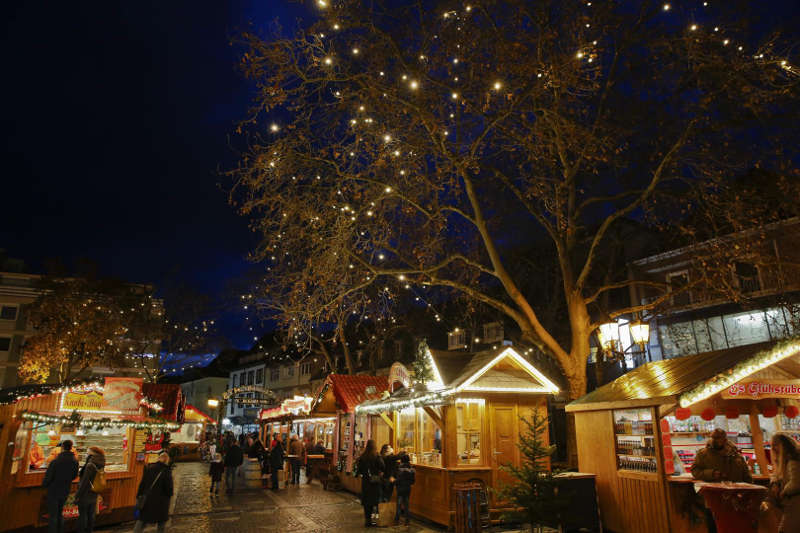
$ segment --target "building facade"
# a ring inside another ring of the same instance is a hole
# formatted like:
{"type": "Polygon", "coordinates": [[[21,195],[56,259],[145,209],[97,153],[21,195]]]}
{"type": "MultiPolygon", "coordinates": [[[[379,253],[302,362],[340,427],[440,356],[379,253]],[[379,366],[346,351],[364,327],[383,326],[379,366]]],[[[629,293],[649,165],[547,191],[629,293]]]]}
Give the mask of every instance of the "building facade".
{"type": "Polygon", "coordinates": [[[30,305],[38,298],[40,291],[36,288],[41,276],[29,274],[9,272],[0,272],[0,389],[18,386],[17,370],[25,340],[34,333],[33,329],[28,320],[30,305]]]}
{"type": "Polygon", "coordinates": [[[208,399],[214,399],[219,400],[228,386],[229,380],[227,377],[204,377],[180,384],[187,404],[189,404],[217,421],[218,417],[217,408],[213,408],[208,405],[208,399]]]}

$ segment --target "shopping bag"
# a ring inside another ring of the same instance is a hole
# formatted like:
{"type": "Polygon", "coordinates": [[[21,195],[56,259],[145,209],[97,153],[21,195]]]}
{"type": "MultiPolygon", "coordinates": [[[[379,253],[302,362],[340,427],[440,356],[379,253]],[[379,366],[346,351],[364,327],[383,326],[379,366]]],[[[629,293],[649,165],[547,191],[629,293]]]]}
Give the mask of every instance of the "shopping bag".
{"type": "Polygon", "coordinates": [[[394,521],[396,510],[396,502],[384,502],[378,504],[378,511],[379,509],[377,524],[380,527],[388,527],[392,525],[394,521]]]}

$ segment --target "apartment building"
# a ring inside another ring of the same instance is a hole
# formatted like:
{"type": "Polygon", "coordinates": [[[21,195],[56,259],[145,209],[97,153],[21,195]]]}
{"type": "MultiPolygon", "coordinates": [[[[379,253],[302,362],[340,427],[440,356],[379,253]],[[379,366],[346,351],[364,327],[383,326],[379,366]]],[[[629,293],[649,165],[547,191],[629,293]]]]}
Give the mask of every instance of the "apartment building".
{"type": "MultiPolygon", "coordinates": [[[[631,279],[643,279],[664,284],[669,293],[665,301],[663,292],[633,287],[630,291],[631,305],[648,304],[659,298],[665,303],[660,310],[643,317],[649,324],[650,339],[647,345],[647,357],[637,361],[627,360],[629,368],[649,359],[657,360],[768,342],[773,342],[800,334],[800,219],[795,218],[750,231],[742,232],[722,239],[670,251],[633,261],[630,267],[631,279]],[[748,252],[727,264],[728,271],[717,272],[711,280],[703,270],[709,248],[737,247],[748,252]]],[[[626,320],[620,320],[620,338],[624,347],[626,336],[626,320]]]]}
{"type": "Polygon", "coordinates": [[[34,302],[40,293],[37,287],[40,276],[36,275],[12,272],[0,272],[0,388],[6,388],[18,386],[17,369],[25,340],[34,333],[28,319],[28,311],[30,304],[34,302]]]}
{"type": "Polygon", "coordinates": [[[213,399],[219,400],[224,392],[228,388],[229,380],[227,377],[208,376],[181,383],[181,388],[187,404],[191,405],[212,418],[217,419],[217,409],[209,407],[208,400],[213,399]]]}

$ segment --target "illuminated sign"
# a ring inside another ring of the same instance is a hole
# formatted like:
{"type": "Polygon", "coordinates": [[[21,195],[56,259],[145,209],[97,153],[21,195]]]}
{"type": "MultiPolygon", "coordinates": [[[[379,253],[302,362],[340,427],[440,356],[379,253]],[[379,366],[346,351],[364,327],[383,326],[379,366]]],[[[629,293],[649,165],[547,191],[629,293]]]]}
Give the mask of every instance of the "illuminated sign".
{"type": "Polygon", "coordinates": [[[395,383],[400,383],[403,387],[408,388],[411,382],[410,374],[406,367],[401,362],[395,362],[391,367],[388,377],[388,381],[390,386],[390,391],[393,392],[394,390],[395,383]]]}
{"type": "Polygon", "coordinates": [[[721,396],[725,399],[750,399],[773,398],[779,398],[800,399],[800,380],[745,380],[732,385],[722,391],[721,396]]]}

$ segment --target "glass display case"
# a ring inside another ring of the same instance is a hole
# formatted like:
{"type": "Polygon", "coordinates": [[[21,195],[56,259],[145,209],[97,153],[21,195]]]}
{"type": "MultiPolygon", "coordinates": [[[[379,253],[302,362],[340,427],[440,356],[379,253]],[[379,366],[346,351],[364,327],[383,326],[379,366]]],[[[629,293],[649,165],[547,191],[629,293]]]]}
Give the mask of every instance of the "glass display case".
{"type": "Polygon", "coordinates": [[[656,453],[655,431],[651,408],[642,409],[629,409],[613,411],[615,442],[618,469],[654,473],[658,471],[656,453]]]}
{"type": "Polygon", "coordinates": [[[81,465],[85,461],[88,448],[94,446],[101,447],[105,451],[106,464],[105,471],[110,472],[123,472],[128,470],[128,429],[110,427],[102,429],[88,429],[65,424],[36,424],[32,426],[30,447],[28,455],[27,473],[32,473],[45,471],[50,462],[56,458],[61,451],[59,444],[65,440],[73,440],[73,452],[81,465]]]}

